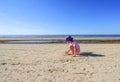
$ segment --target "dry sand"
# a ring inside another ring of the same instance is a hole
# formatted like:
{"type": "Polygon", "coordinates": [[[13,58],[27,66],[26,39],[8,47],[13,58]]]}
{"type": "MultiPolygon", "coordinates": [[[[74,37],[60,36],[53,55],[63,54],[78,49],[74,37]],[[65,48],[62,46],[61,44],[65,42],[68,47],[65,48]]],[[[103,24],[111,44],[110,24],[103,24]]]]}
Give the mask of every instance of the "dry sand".
{"type": "Polygon", "coordinates": [[[0,82],[120,82],[120,44],[81,44],[81,56],[73,57],[64,55],[64,51],[68,48],[67,44],[0,44],[0,82]]]}

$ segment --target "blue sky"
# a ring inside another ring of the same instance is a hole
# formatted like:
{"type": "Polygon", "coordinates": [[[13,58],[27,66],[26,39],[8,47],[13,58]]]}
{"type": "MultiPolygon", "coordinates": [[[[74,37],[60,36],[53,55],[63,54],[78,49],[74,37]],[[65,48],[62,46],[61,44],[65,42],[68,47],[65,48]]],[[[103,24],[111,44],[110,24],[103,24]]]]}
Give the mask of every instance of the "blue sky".
{"type": "Polygon", "coordinates": [[[0,0],[0,35],[8,34],[6,35],[13,34],[19,35],[24,34],[33,34],[37,35],[42,34],[120,34],[120,0],[0,0]]]}

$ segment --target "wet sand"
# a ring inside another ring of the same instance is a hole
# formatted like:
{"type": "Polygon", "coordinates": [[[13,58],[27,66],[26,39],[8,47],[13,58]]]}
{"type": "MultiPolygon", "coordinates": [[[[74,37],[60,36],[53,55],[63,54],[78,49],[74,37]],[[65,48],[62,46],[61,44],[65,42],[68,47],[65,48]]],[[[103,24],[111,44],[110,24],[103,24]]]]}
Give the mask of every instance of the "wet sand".
{"type": "Polygon", "coordinates": [[[81,48],[81,55],[76,56],[78,57],[73,57],[64,55],[64,51],[67,50],[68,46],[67,44],[0,44],[0,82],[120,82],[120,44],[80,44],[81,48]]]}

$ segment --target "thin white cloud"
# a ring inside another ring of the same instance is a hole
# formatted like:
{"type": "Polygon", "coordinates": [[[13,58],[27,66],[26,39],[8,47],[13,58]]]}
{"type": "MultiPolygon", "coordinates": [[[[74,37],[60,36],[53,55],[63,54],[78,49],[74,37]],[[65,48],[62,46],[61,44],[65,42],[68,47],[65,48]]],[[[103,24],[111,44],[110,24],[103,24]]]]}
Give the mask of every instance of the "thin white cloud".
{"type": "Polygon", "coordinates": [[[4,20],[12,23],[19,24],[24,24],[21,22],[13,19],[7,18],[1,18],[4,20]]]}
{"type": "Polygon", "coordinates": [[[25,24],[21,22],[11,18],[5,14],[0,12],[0,19],[7,21],[12,23],[25,25],[25,24]]]}
{"type": "Polygon", "coordinates": [[[35,27],[33,28],[38,28],[38,26],[32,25],[27,24],[20,21],[16,20],[15,19],[11,18],[5,14],[1,12],[0,13],[0,19],[3,20],[4,20],[8,22],[21,25],[29,27],[33,27],[31,28],[35,27]]]}
{"type": "MultiPolygon", "coordinates": [[[[16,29],[14,29],[14,31],[12,31],[12,33],[15,33],[16,34],[18,33],[19,34],[19,32],[18,29],[23,29],[22,33],[28,34],[31,33],[31,34],[39,34],[40,33],[40,34],[46,34],[50,32],[50,30],[47,30],[45,28],[46,27],[46,24],[41,24],[40,26],[32,25],[32,24],[27,24],[9,17],[9,16],[3,13],[0,12],[0,20],[4,20],[4,21],[10,22],[10,23],[18,24],[19,25],[19,27],[16,27],[16,29]],[[18,28],[21,27],[21,28],[18,28]],[[24,27],[22,28],[22,27],[24,27]],[[16,31],[14,32],[14,31],[16,31]],[[16,33],[16,32],[18,32],[16,33]],[[39,30],[38,30],[39,29],[39,30]]],[[[10,32],[9,31],[7,33],[11,33],[11,31],[10,32]]],[[[3,32],[4,35],[4,32],[3,32]]],[[[21,32],[20,33],[21,33],[21,32]]],[[[52,33],[52,32],[51,33],[52,33]]]]}
{"type": "Polygon", "coordinates": [[[7,15],[3,14],[5,13],[0,12],[0,17],[7,17],[7,15]]]}
{"type": "Polygon", "coordinates": [[[1,18],[4,20],[12,23],[17,24],[31,28],[35,28],[33,29],[38,28],[40,27],[33,25],[24,23],[20,21],[14,19],[8,18],[1,18]]]}

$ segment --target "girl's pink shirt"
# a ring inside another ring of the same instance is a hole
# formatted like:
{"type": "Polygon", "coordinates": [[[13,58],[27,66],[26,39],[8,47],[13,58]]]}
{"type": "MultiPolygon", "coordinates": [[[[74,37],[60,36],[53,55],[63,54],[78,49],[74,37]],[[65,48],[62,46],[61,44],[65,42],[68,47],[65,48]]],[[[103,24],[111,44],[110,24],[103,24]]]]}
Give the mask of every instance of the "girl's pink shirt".
{"type": "Polygon", "coordinates": [[[74,42],[73,41],[71,45],[70,43],[70,49],[72,46],[76,48],[76,52],[80,52],[80,48],[79,44],[75,41],[74,42]]]}

